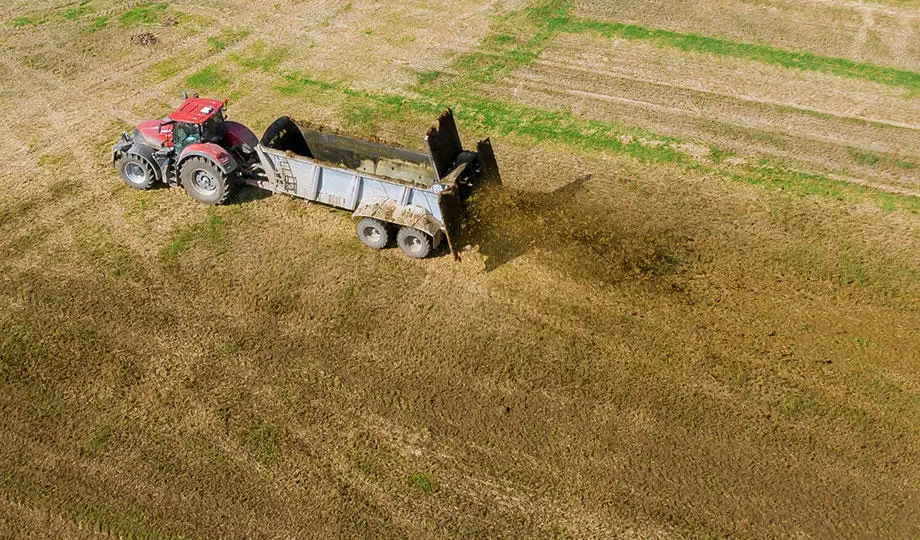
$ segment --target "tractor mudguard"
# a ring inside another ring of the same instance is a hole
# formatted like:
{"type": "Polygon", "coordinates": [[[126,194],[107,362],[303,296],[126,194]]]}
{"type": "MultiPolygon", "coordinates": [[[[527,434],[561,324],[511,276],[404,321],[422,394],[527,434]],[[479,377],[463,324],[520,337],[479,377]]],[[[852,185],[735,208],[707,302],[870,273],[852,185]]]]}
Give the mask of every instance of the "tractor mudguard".
{"type": "Polygon", "coordinates": [[[238,147],[247,146],[253,151],[258,145],[259,141],[256,135],[247,127],[242,124],[230,121],[225,121],[223,125],[223,135],[227,144],[234,148],[238,147]]]}
{"type": "Polygon", "coordinates": [[[111,152],[112,158],[112,165],[115,166],[119,158],[128,151],[129,148],[134,144],[132,140],[128,139],[127,136],[123,136],[123,138],[119,140],[119,142],[112,146],[111,152]]]}
{"type": "Polygon", "coordinates": [[[181,170],[181,164],[187,159],[193,156],[197,156],[205,158],[212,161],[225,174],[229,174],[237,170],[238,166],[237,162],[229,152],[217,144],[211,143],[195,143],[187,146],[181,153],[177,162],[177,170],[181,170]]]}

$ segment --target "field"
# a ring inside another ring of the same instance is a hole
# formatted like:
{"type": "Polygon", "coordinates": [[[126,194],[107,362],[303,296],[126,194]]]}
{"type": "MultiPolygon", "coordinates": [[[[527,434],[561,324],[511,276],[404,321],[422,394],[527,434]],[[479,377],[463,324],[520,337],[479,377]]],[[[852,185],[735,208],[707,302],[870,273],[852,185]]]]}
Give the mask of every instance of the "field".
{"type": "Polygon", "coordinates": [[[622,2],[517,0],[374,2],[367,1],[163,2],[11,0],[0,5],[0,183],[0,537],[638,537],[919,537],[920,528],[920,4],[915,0],[715,0],[622,2]],[[260,132],[282,114],[420,149],[425,129],[443,108],[453,107],[466,144],[491,136],[504,180],[503,190],[481,193],[469,205],[474,244],[458,263],[446,255],[413,262],[396,250],[372,251],[358,244],[349,214],[247,189],[225,207],[201,207],[179,189],[130,190],[111,167],[108,150],[121,131],[179,105],[183,89],[230,100],[230,117],[260,132]]]}

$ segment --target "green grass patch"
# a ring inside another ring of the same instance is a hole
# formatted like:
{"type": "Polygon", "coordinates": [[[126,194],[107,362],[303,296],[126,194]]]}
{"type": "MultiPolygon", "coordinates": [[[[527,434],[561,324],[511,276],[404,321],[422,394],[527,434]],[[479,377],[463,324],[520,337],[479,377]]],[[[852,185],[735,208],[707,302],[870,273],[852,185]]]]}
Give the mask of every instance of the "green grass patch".
{"type": "Polygon", "coordinates": [[[194,245],[201,245],[208,248],[217,253],[224,253],[228,237],[226,224],[213,208],[208,208],[204,221],[191,224],[176,231],[169,242],[160,253],[165,263],[170,264],[177,262],[181,255],[194,245]]]}
{"type": "Polygon", "coordinates": [[[37,24],[35,20],[30,17],[26,16],[19,16],[10,20],[9,24],[15,28],[36,24],[37,24]]]}
{"type": "Polygon", "coordinates": [[[262,71],[270,72],[277,68],[280,64],[287,56],[287,50],[282,47],[268,47],[264,42],[255,42],[245,53],[238,55],[234,55],[234,60],[242,67],[248,69],[258,69],[262,71]]]}
{"type": "Polygon", "coordinates": [[[410,485],[419,490],[427,494],[435,493],[439,488],[437,480],[430,474],[419,472],[411,475],[408,479],[410,485]]]}
{"type": "Polygon", "coordinates": [[[110,18],[106,16],[101,16],[93,19],[87,26],[86,31],[89,32],[95,32],[100,30],[104,28],[109,24],[110,18]]]}
{"type": "Polygon", "coordinates": [[[298,73],[288,73],[281,76],[284,82],[274,87],[278,92],[286,96],[291,96],[304,93],[311,89],[325,91],[331,90],[340,91],[344,89],[338,84],[326,81],[317,80],[305,75],[298,73]]]}
{"type": "Polygon", "coordinates": [[[62,15],[63,19],[68,20],[75,20],[92,11],[86,7],[90,0],[82,0],[78,5],[74,7],[70,7],[65,10],[62,15]]]}
{"type": "Polygon", "coordinates": [[[184,82],[189,88],[204,92],[209,92],[225,90],[230,82],[230,78],[222,73],[215,65],[210,65],[184,78],[184,82]]]}
{"type": "Polygon", "coordinates": [[[527,9],[522,12],[513,12],[497,19],[497,24],[501,30],[486,37],[477,51],[460,56],[453,64],[453,69],[473,80],[483,82],[492,82],[501,74],[530,63],[538,56],[547,41],[565,26],[559,21],[568,21],[569,3],[553,0],[542,6],[527,9]],[[504,31],[514,31],[516,36],[504,31]]]}
{"type": "Polygon", "coordinates": [[[211,36],[206,39],[209,49],[213,53],[219,52],[237,43],[248,36],[251,32],[247,30],[237,30],[225,28],[216,36],[211,36]]]}
{"type": "Polygon", "coordinates": [[[859,151],[855,151],[853,154],[854,159],[859,163],[863,165],[874,165],[878,163],[881,159],[881,157],[874,154],[859,151]]]}
{"type": "Polygon", "coordinates": [[[343,106],[342,115],[345,128],[354,133],[368,135],[373,133],[374,127],[374,118],[377,117],[377,107],[359,103],[348,103],[343,106]]]}
{"type": "Polygon", "coordinates": [[[260,420],[251,423],[245,431],[243,435],[243,442],[247,449],[253,454],[256,459],[266,467],[270,467],[276,463],[280,457],[282,452],[283,431],[276,425],[260,420]]]}
{"type": "Polygon", "coordinates": [[[894,167],[907,170],[915,169],[918,165],[916,163],[898,158],[897,156],[879,155],[868,152],[853,150],[851,152],[855,161],[861,165],[872,166],[894,167]]]}
{"type": "Polygon", "coordinates": [[[314,79],[304,74],[290,73],[284,75],[284,83],[275,88],[284,95],[309,94],[318,90],[343,93],[353,100],[344,107],[343,115],[346,125],[364,130],[371,129],[373,118],[385,113],[397,114],[404,109],[433,116],[452,106],[458,120],[483,128],[494,134],[519,136],[538,141],[549,140],[580,147],[625,153],[648,162],[687,162],[690,158],[667,144],[650,145],[640,142],[639,138],[654,139],[660,143],[679,142],[675,139],[655,136],[642,130],[622,127],[606,123],[582,119],[566,112],[548,111],[520,105],[473,97],[464,94],[462,87],[446,87],[424,90],[419,98],[357,91],[334,83],[314,79]],[[623,137],[629,138],[631,142],[622,142],[623,137]]]}
{"type": "Polygon", "coordinates": [[[722,175],[732,180],[804,196],[816,195],[854,203],[868,200],[873,202],[880,208],[887,211],[901,210],[913,213],[920,213],[920,198],[901,194],[888,192],[875,188],[832,179],[824,175],[790,170],[774,165],[767,159],[762,159],[759,165],[746,168],[746,172],[720,171],[722,175]]]}
{"type": "Polygon", "coordinates": [[[118,19],[121,26],[126,27],[130,27],[145,24],[154,24],[160,22],[162,17],[165,13],[169,3],[144,3],[136,6],[121,14],[118,19]]]}
{"type": "Polygon", "coordinates": [[[440,73],[436,70],[429,70],[417,73],[417,81],[420,86],[429,84],[435,81],[439,77],[440,73]]]}
{"type": "Polygon", "coordinates": [[[151,65],[148,71],[153,79],[158,82],[167,79],[176,75],[188,66],[192,64],[193,58],[182,56],[172,57],[162,60],[151,65]]]}
{"type": "Polygon", "coordinates": [[[840,58],[823,56],[811,53],[786,50],[770,46],[736,42],[716,37],[685,33],[624,23],[579,19],[570,16],[570,1],[552,1],[542,6],[525,9],[524,18],[512,13],[504,23],[521,29],[519,33],[533,32],[529,39],[523,41],[501,31],[486,38],[479,50],[462,56],[454,62],[454,68],[476,81],[494,81],[497,75],[533,61],[542,50],[548,40],[558,33],[594,33],[607,37],[649,41],[660,47],[674,47],[682,50],[745,59],[797,69],[822,72],[844,77],[864,80],[907,89],[911,94],[920,92],[920,73],[840,58]]]}

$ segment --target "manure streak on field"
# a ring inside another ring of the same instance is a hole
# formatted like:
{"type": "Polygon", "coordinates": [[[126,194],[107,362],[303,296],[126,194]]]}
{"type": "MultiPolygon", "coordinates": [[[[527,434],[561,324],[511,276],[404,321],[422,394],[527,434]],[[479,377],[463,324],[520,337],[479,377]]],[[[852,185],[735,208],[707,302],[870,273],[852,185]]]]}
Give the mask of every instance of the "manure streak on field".
{"type": "Polygon", "coordinates": [[[523,254],[533,251],[539,253],[545,263],[563,270],[570,276],[591,281],[612,283],[628,277],[659,277],[679,272],[681,259],[688,250],[688,239],[671,230],[649,227],[644,224],[627,224],[611,216],[603,201],[587,201],[579,195],[585,184],[591,181],[591,175],[584,175],[569,184],[547,193],[526,192],[504,187],[488,189],[478,193],[468,204],[470,215],[466,225],[469,238],[486,258],[486,270],[493,270],[523,254]]]}

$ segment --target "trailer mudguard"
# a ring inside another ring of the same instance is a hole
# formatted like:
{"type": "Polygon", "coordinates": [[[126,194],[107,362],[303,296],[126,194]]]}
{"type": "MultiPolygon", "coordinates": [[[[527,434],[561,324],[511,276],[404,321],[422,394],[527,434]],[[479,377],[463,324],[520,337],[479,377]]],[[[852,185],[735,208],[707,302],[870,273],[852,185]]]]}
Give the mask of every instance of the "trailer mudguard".
{"type": "Polygon", "coordinates": [[[414,205],[401,205],[394,199],[379,198],[360,205],[353,213],[353,217],[357,218],[368,217],[401,226],[411,227],[422,231],[435,238],[442,229],[442,225],[424,208],[414,205]]]}
{"type": "Polygon", "coordinates": [[[229,174],[237,170],[238,164],[231,154],[219,145],[212,143],[195,143],[187,146],[181,153],[177,162],[180,164],[190,157],[195,156],[203,157],[214,162],[221,171],[225,174],[229,174]]]}

